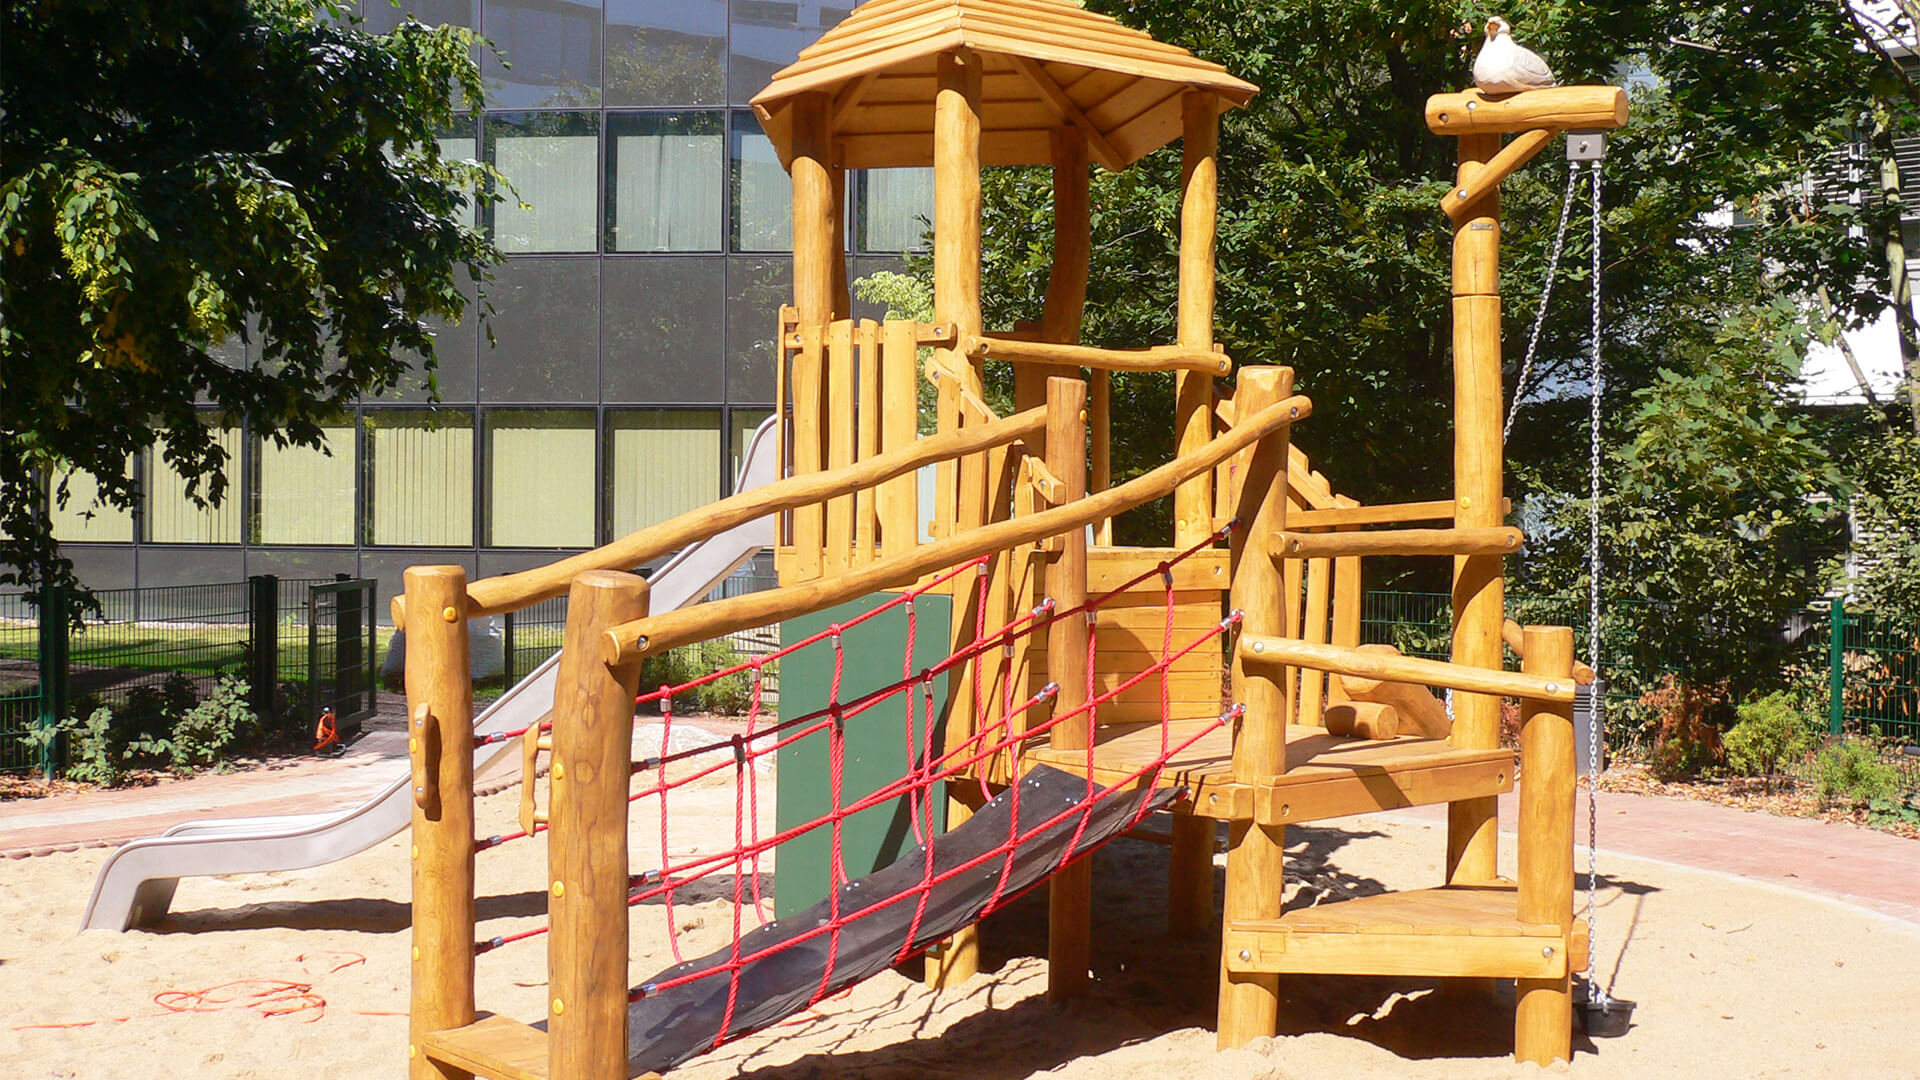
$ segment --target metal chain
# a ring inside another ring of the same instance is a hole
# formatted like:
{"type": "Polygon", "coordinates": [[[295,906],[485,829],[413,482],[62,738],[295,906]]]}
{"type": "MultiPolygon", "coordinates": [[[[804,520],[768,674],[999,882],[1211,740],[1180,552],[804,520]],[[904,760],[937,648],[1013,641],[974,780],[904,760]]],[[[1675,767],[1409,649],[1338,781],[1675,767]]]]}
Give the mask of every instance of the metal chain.
{"type": "MultiPolygon", "coordinates": [[[[1601,652],[1601,591],[1602,397],[1603,386],[1601,281],[1602,197],[1602,160],[1591,162],[1591,309],[1590,376],[1589,605],[1588,663],[1597,673],[1603,670],[1601,652]]],[[[1597,788],[1604,751],[1604,686],[1597,676],[1589,697],[1588,867],[1585,918],[1589,934],[1586,972],[1589,1007],[1609,1008],[1611,997],[1596,977],[1597,933],[1596,925],[1597,867],[1597,788]]]]}
{"type": "Polygon", "coordinates": [[[1557,277],[1579,174],[1579,161],[1569,161],[1569,170],[1554,242],[1538,308],[1521,368],[1514,385],[1513,396],[1503,430],[1503,444],[1509,436],[1520,408],[1535,361],[1549,308],[1549,301],[1557,277]]]}

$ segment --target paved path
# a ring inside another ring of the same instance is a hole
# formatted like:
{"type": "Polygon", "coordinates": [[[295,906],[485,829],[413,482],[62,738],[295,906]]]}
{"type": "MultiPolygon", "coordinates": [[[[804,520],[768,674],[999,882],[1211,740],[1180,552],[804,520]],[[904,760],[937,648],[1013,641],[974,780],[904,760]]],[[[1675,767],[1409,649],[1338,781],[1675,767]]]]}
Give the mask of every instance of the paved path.
{"type": "MultiPolygon", "coordinates": [[[[1599,799],[1600,847],[1610,852],[1663,861],[1823,895],[1896,918],[1920,923],[1920,843],[1863,828],[1749,812],[1700,801],[1602,792],[1599,799]]],[[[152,786],[0,803],[0,855],[16,857],[116,844],[198,818],[324,812],[354,806],[390,783],[405,754],[404,734],[396,731],[372,731],[336,760],[304,759],[242,773],[207,776],[152,786]]],[[[1443,807],[1420,807],[1381,816],[1432,823],[1444,821],[1443,807]]],[[[1509,832],[1517,818],[1517,799],[1510,795],[1501,798],[1501,822],[1509,832]]],[[[496,783],[511,782],[518,760],[497,765],[496,783]]],[[[730,735],[733,725],[702,717],[702,727],[730,735]]],[[[1584,838],[1585,792],[1578,807],[1579,837],[1584,838]]]]}

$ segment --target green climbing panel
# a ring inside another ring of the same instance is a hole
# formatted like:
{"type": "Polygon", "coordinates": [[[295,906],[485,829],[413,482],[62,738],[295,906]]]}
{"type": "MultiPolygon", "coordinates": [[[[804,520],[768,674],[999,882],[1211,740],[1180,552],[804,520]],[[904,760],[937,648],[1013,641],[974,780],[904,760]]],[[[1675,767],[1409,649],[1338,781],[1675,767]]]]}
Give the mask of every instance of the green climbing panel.
{"type": "MultiPolygon", "coordinates": [[[[908,701],[913,703],[914,746],[926,746],[924,696],[917,690],[911,695],[895,695],[846,722],[842,805],[853,802],[904,776],[910,767],[906,738],[908,701]]],[[[903,678],[908,616],[904,604],[842,633],[843,665],[839,701],[851,702],[903,678]]],[[[829,733],[823,730],[780,749],[777,760],[776,826],[781,832],[822,818],[831,812],[829,733]]],[[[842,851],[847,876],[854,879],[890,864],[915,844],[906,798],[877,805],[843,820],[842,851]]],[[[786,917],[826,898],[830,884],[831,826],[823,825],[780,846],[775,873],[775,916],[786,917]]],[[[833,680],[835,651],[825,642],[783,658],[779,674],[781,718],[803,716],[828,707],[833,680]]],[[[925,595],[915,598],[915,639],[911,670],[918,673],[947,656],[952,602],[947,596],[925,595]]],[[[884,592],[783,623],[783,647],[847,622],[896,598],[884,592]]],[[[935,831],[944,831],[947,814],[943,785],[936,785],[932,792],[935,831]]],[[[932,680],[936,712],[945,695],[946,677],[932,680]]],[[[932,743],[938,753],[942,735],[937,724],[932,743]]]]}

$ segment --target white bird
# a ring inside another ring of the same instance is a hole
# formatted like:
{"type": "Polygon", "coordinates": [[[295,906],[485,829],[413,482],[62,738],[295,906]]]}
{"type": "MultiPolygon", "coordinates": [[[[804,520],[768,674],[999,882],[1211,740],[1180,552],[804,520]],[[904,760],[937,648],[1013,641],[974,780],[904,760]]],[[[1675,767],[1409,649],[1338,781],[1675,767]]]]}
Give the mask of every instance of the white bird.
{"type": "Polygon", "coordinates": [[[1496,16],[1489,19],[1485,26],[1486,41],[1475,61],[1472,74],[1476,85],[1484,94],[1502,94],[1554,86],[1557,81],[1548,65],[1539,55],[1515,42],[1511,35],[1511,27],[1504,19],[1496,16]]]}

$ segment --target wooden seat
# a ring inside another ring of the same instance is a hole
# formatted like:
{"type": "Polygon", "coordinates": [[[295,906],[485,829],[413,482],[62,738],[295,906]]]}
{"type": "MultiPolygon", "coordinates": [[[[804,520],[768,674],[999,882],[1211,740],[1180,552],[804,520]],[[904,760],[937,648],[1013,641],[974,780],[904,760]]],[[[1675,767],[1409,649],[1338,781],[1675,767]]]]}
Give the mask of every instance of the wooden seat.
{"type": "MultiPolygon", "coordinates": [[[[547,1033],[503,1016],[485,1016],[471,1025],[430,1033],[423,1041],[423,1049],[428,1057],[491,1080],[546,1080],[549,1074],[549,1045],[547,1033]]],[[[660,1080],[658,1073],[638,1073],[632,1080],[660,1080]]]]}
{"type": "Polygon", "coordinates": [[[1576,921],[1569,927],[1523,923],[1517,916],[1517,888],[1510,880],[1390,893],[1297,909],[1272,920],[1248,920],[1231,923],[1225,936],[1226,966],[1231,971],[1275,974],[1298,973],[1427,977],[1491,977],[1557,979],[1584,967],[1589,943],[1586,924],[1576,921]]]}
{"type": "MultiPolygon", "coordinates": [[[[1514,757],[1511,751],[1455,749],[1444,739],[1410,736],[1384,740],[1342,738],[1317,727],[1287,727],[1288,770],[1253,785],[1233,781],[1231,730],[1222,724],[1172,755],[1158,782],[1160,787],[1189,789],[1183,810],[1197,816],[1230,820],[1255,820],[1265,824],[1291,824],[1381,810],[1495,795],[1513,788],[1514,757]]],[[[1163,748],[1160,724],[1101,725],[1092,754],[1094,780],[1103,784],[1121,783],[1158,759],[1163,748]]],[[[1087,772],[1088,752],[1042,748],[1029,751],[1029,759],[1084,776],[1087,772]]],[[[1177,720],[1168,725],[1166,745],[1178,747],[1212,724],[1212,720],[1177,720]]]]}

